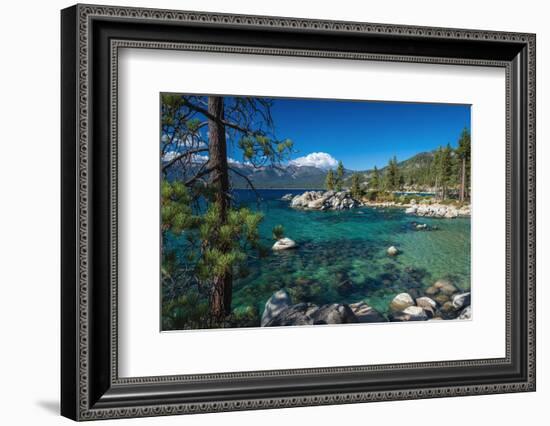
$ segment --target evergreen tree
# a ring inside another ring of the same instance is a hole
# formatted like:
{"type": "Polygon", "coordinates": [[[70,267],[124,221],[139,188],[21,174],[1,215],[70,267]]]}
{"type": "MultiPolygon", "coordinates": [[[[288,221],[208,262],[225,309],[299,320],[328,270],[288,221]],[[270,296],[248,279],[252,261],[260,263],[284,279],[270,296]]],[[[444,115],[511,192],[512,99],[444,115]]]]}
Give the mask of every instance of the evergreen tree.
{"type": "Polygon", "coordinates": [[[400,174],[399,179],[399,189],[402,191],[404,189],[405,183],[405,179],[403,174],[400,174]]]}
{"type": "Polygon", "coordinates": [[[460,185],[459,198],[460,202],[464,202],[469,186],[469,180],[470,178],[469,173],[470,169],[471,147],[471,138],[470,133],[467,128],[464,128],[461,134],[458,142],[458,146],[456,150],[457,155],[460,163],[460,185]]]}
{"type": "Polygon", "coordinates": [[[396,158],[395,156],[389,160],[387,174],[387,189],[392,191],[398,188],[399,182],[399,171],[396,158]]]}
{"type": "Polygon", "coordinates": [[[337,168],[336,175],[336,182],[335,186],[337,191],[341,191],[342,190],[344,174],[344,167],[342,161],[339,161],[337,168]]]}
{"type": "Polygon", "coordinates": [[[434,154],[434,158],[433,160],[431,169],[433,178],[433,184],[437,193],[439,193],[441,181],[441,167],[442,155],[443,155],[441,146],[439,146],[434,154]]]}
{"type": "Polygon", "coordinates": [[[236,209],[231,205],[229,171],[241,176],[254,191],[253,183],[227,160],[227,139],[240,149],[244,160],[255,167],[279,163],[290,151],[293,143],[289,140],[277,140],[274,135],[274,125],[271,115],[272,100],[263,98],[177,95],[163,94],[161,98],[161,144],[162,166],[164,190],[163,199],[163,238],[169,232],[185,235],[188,240],[192,239],[190,265],[182,268],[195,276],[201,289],[206,289],[209,308],[209,323],[222,325],[225,318],[231,311],[232,287],[233,275],[243,270],[248,247],[260,249],[257,239],[257,227],[262,217],[245,209],[236,209]],[[176,165],[178,173],[173,177],[170,172],[176,165]],[[169,188],[177,183],[177,187],[169,188]]]}
{"type": "Polygon", "coordinates": [[[448,197],[448,191],[451,180],[453,176],[453,166],[452,149],[449,143],[445,148],[443,148],[441,152],[440,167],[440,175],[442,191],[442,198],[445,199],[448,197]]]}
{"type": "Polygon", "coordinates": [[[354,173],[351,178],[351,193],[352,197],[356,199],[360,199],[362,195],[362,191],[360,185],[360,176],[358,173],[354,173]]]}
{"type": "Polygon", "coordinates": [[[325,181],[326,189],[330,191],[334,190],[335,188],[335,178],[332,169],[329,169],[325,181]]]}
{"type": "Polygon", "coordinates": [[[374,190],[378,190],[380,187],[380,175],[379,171],[375,165],[374,168],[370,183],[370,189],[374,190]]]}

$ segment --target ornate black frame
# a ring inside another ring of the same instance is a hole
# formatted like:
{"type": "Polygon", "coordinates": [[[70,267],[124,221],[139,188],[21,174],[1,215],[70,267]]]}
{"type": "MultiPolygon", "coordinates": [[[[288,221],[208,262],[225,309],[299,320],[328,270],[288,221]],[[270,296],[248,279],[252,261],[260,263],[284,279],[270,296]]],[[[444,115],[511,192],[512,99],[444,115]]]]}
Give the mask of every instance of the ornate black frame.
{"type": "Polygon", "coordinates": [[[526,391],[535,391],[535,35],[527,34],[254,16],[249,16],[88,5],[76,5],[61,12],[62,41],[62,119],[62,271],[61,414],[75,420],[146,416],[451,396],[526,391]],[[117,52],[120,47],[180,49],[273,55],[293,55],[351,59],[494,66],[506,68],[507,136],[507,224],[506,228],[507,324],[506,358],[369,366],[356,366],[183,376],[119,378],[117,366],[117,215],[116,121],[117,113],[117,52]]]}

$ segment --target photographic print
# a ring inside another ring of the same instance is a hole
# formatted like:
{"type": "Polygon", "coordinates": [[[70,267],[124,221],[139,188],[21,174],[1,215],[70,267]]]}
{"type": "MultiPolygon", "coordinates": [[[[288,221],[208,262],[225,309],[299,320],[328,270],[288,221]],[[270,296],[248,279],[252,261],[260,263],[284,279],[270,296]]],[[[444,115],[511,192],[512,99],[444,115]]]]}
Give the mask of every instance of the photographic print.
{"type": "Polygon", "coordinates": [[[470,105],[318,99],[274,98],[227,95],[164,93],[160,94],[161,331],[198,329],[348,324],[471,319],[470,258],[471,166],[470,105]]]}

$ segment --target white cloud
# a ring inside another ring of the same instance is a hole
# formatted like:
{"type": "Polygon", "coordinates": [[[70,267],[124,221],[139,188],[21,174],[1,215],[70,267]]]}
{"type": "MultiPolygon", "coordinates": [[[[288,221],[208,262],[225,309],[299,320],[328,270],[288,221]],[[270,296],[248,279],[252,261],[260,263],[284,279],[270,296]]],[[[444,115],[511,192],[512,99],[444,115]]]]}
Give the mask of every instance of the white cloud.
{"type": "Polygon", "coordinates": [[[290,165],[299,166],[310,166],[319,168],[324,169],[334,168],[338,165],[338,161],[328,153],[318,152],[314,152],[302,157],[297,158],[289,162],[290,165]]]}
{"type": "MultiPolygon", "coordinates": [[[[168,162],[172,160],[182,153],[177,151],[171,150],[173,151],[169,151],[164,154],[162,159],[164,162],[168,162]]],[[[207,162],[209,157],[206,155],[192,154],[191,157],[191,161],[194,163],[202,163],[207,162]]]]}

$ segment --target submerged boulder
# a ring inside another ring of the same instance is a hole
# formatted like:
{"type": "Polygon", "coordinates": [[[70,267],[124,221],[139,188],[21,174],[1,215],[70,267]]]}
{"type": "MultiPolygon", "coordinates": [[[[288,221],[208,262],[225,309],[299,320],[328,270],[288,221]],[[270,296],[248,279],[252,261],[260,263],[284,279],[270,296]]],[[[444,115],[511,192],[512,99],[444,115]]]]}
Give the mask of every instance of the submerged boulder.
{"type": "Polygon", "coordinates": [[[458,290],[450,281],[443,279],[439,279],[434,285],[434,286],[439,292],[448,296],[450,296],[459,291],[458,290]]]}
{"type": "Polygon", "coordinates": [[[396,256],[399,252],[399,250],[394,246],[390,246],[387,250],[387,254],[391,256],[396,256]]]}

